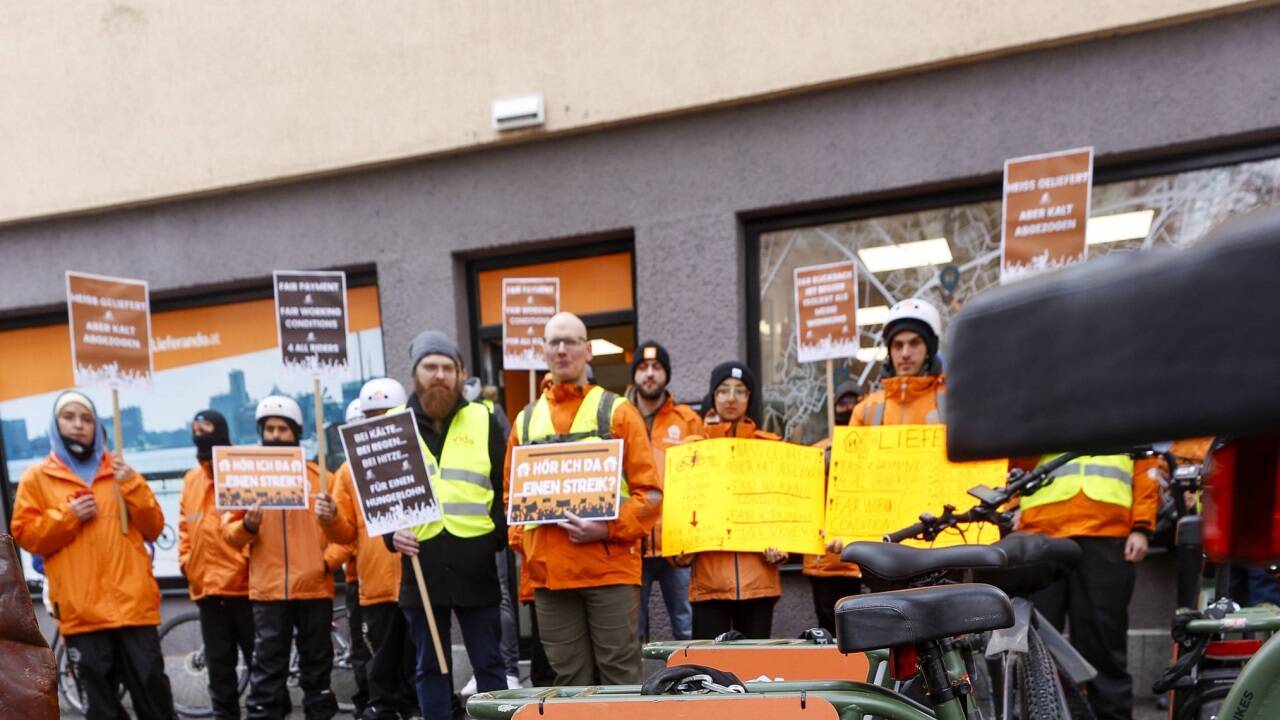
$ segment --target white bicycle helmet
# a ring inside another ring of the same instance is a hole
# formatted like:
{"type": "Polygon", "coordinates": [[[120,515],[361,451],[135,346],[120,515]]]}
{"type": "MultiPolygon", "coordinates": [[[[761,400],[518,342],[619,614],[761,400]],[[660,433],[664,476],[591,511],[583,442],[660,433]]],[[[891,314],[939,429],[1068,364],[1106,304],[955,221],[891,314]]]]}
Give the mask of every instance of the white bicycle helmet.
{"type": "Polygon", "coordinates": [[[406,404],[407,400],[407,395],[402,385],[396,380],[389,378],[376,378],[366,382],[361,388],[358,400],[363,413],[367,413],[380,410],[386,410],[406,404]]]}
{"type": "Polygon", "coordinates": [[[887,344],[892,335],[896,326],[904,321],[914,321],[922,323],[932,330],[936,340],[942,337],[941,318],[939,311],[931,304],[926,301],[916,298],[910,298],[895,303],[890,309],[886,317],[883,327],[882,337],[887,344]]]}
{"type": "Polygon", "coordinates": [[[463,384],[462,395],[467,402],[474,402],[480,398],[483,386],[480,378],[474,376],[467,379],[463,384]]]}
{"type": "Polygon", "coordinates": [[[262,399],[257,406],[255,413],[255,420],[259,422],[268,417],[278,417],[290,421],[300,429],[304,422],[302,410],[296,401],[289,397],[277,395],[271,395],[262,399]]]}
{"type": "Polygon", "coordinates": [[[350,402],[346,409],[345,418],[345,423],[350,423],[356,420],[362,419],[364,417],[359,398],[356,398],[350,402]]]}

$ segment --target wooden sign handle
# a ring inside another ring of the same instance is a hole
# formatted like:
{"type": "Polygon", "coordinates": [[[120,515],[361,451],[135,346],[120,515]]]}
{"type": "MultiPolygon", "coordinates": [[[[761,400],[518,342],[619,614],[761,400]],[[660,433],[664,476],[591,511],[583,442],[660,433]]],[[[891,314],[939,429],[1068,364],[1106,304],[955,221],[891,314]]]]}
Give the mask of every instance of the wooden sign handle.
{"type": "MultiPolygon", "coordinates": [[[[122,442],[122,424],[118,388],[112,387],[113,428],[113,453],[119,459],[123,459],[122,442]]],[[[120,524],[122,534],[127,534],[129,524],[127,507],[118,480],[113,477],[113,485],[119,509],[120,524]]]]}
{"type": "Polygon", "coordinates": [[[421,556],[413,556],[412,564],[421,599],[440,669],[442,674],[448,674],[448,665],[433,612],[421,565],[421,556]]]}
{"type": "Polygon", "coordinates": [[[834,395],[833,370],[833,360],[830,358],[826,358],[826,379],[827,401],[827,415],[829,430],[829,436],[834,439],[835,421],[835,407],[836,399],[834,395]]]}
{"type": "Polygon", "coordinates": [[[326,464],[327,447],[324,427],[322,387],[320,377],[315,377],[314,382],[314,406],[317,437],[317,464],[319,469],[320,491],[323,495],[328,493],[328,474],[326,464]]]}

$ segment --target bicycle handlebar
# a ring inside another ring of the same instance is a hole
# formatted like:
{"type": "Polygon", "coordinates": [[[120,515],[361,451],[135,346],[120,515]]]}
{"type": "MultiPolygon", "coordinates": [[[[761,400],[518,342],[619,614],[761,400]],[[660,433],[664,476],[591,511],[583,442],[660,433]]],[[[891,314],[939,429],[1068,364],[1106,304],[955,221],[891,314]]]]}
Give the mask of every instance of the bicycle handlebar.
{"type": "Polygon", "coordinates": [[[1005,513],[1001,513],[1000,508],[1016,497],[1031,494],[1053,481],[1052,473],[1063,466],[1084,455],[1076,452],[1064,454],[1027,472],[1016,469],[1010,471],[1005,487],[987,490],[990,494],[965,512],[957,515],[952,506],[945,506],[941,517],[924,512],[920,517],[920,522],[885,535],[883,541],[896,543],[915,538],[931,541],[944,531],[957,525],[987,520],[1001,526],[1012,521],[1005,513]]]}

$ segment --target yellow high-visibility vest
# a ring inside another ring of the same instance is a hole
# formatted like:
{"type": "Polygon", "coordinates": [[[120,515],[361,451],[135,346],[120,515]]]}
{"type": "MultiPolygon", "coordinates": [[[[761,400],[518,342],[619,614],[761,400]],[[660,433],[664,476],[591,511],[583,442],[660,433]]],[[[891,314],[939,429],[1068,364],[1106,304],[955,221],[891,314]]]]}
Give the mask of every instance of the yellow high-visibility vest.
{"type": "MultiPolygon", "coordinates": [[[[469,538],[482,536],[493,531],[495,526],[490,514],[495,494],[490,477],[492,467],[489,455],[489,430],[490,414],[481,404],[468,403],[458,409],[451,421],[440,458],[435,457],[420,436],[419,441],[425,456],[436,464],[432,485],[442,512],[442,518],[438,521],[417,526],[412,529],[419,540],[429,540],[445,530],[456,537],[469,538]]],[[[403,406],[392,411],[404,410],[403,406]]]]}
{"type": "MultiPolygon", "coordinates": [[[[1022,498],[1020,503],[1023,510],[1039,506],[1068,501],[1082,491],[1091,499],[1100,502],[1118,505],[1128,508],[1132,506],[1133,498],[1132,482],[1134,466],[1134,460],[1127,455],[1081,456],[1052,472],[1053,482],[1032,494],[1022,498]]],[[[1041,465],[1061,456],[1056,453],[1044,455],[1040,460],[1041,465]]]]}

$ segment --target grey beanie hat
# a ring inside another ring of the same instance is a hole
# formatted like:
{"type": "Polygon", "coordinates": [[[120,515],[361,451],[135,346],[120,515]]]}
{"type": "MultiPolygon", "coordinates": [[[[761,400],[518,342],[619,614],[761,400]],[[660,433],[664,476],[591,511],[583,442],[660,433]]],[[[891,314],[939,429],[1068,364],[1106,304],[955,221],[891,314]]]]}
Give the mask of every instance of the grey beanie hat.
{"type": "Polygon", "coordinates": [[[437,330],[427,330],[416,336],[411,343],[410,349],[412,362],[411,370],[415,369],[424,356],[432,354],[439,354],[452,358],[461,369],[464,363],[457,344],[445,333],[437,330]]]}

